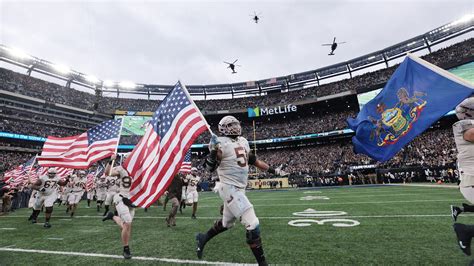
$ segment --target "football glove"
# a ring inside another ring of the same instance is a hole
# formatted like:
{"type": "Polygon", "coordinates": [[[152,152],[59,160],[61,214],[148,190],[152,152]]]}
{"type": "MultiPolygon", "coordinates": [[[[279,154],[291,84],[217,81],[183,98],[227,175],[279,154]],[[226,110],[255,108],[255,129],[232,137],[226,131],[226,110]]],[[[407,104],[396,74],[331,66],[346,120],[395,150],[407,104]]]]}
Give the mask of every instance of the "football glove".
{"type": "Polygon", "coordinates": [[[278,168],[275,169],[275,174],[279,176],[283,176],[281,177],[287,176],[290,174],[286,172],[285,171],[278,168]]]}
{"type": "Polygon", "coordinates": [[[214,134],[212,134],[209,145],[209,150],[217,150],[219,148],[220,142],[218,139],[218,136],[214,134]]]}

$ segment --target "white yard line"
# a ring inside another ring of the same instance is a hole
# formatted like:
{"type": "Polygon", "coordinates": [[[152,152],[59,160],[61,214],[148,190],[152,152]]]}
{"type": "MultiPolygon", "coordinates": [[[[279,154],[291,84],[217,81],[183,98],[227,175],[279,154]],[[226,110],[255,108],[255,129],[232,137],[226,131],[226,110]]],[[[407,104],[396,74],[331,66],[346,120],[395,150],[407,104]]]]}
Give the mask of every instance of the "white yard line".
{"type": "Polygon", "coordinates": [[[15,230],[18,228],[0,228],[0,230],[15,230]]]}
{"type": "MultiPolygon", "coordinates": [[[[123,256],[106,254],[94,253],[70,252],[61,251],[39,250],[28,249],[10,248],[2,247],[4,248],[0,248],[0,251],[15,252],[29,253],[50,254],[59,255],[74,256],[95,257],[108,258],[119,259],[124,260],[123,256]]],[[[191,260],[186,260],[165,258],[151,257],[136,256],[132,258],[132,260],[155,261],[170,263],[198,264],[215,265],[256,265],[254,264],[240,264],[229,262],[215,262],[211,261],[191,260]]]]}
{"type": "Polygon", "coordinates": [[[56,240],[61,241],[64,239],[62,238],[46,238],[49,240],[56,240]]]}

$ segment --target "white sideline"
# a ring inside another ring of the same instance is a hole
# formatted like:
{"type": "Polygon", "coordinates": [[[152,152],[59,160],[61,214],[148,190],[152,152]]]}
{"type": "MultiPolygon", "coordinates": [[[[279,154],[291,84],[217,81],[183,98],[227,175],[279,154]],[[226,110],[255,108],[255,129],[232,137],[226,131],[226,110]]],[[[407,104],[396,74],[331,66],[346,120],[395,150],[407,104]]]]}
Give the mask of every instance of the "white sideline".
{"type": "MultiPolygon", "coordinates": [[[[124,260],[123,256],[106,254],[94,253],[71,252],[57,251],[41,250],[25,249],[13,248],[1,247],[0,251],[19,252],[30,253],[51,254],[73,256],[96,257],[107,258],[111,258],[124,260]]],[[[256,265],[254,264],[242,264],[227,262],[221,262],[190,260],[173,259],[152,257],[148,257],[136,256],[130,260],[157,261],[172,263],[199,264],[214,265],[256,265]]]]}

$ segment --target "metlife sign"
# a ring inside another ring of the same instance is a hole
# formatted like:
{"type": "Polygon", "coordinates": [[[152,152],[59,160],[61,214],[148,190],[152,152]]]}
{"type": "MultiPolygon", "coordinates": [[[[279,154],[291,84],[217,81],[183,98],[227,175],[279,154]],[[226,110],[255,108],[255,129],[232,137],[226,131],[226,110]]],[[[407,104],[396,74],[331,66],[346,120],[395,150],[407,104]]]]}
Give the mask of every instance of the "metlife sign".
{"type": "Polygon", "coordinates": [[[248,117],[250,118],[264,116],[282,114],[293,112],[297,112],[297,106],[296,106],[292,104],[288,104],[288,105],[272,107],[272,108],[257,107],[253,108],[248,108],[248,117]]]}

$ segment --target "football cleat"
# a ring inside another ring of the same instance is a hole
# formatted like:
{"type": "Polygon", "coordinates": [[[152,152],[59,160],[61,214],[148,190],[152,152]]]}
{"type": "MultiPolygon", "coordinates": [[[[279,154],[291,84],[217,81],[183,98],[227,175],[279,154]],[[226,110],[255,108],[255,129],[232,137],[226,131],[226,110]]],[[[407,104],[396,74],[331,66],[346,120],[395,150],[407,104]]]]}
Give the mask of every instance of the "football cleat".
{"type": "Polygon", "coordinates": [[[126,259],[131,259],[132,257],[131,253],[129,249],[124,249],[123,253],[123,257],[126,259]]]}
{"type": "Polygon", "coordinates": [[[33,224],[37,223],[37,220],[33,218],[32,217],[31,223],[33,224]]]}
{"type": "Polygon", "coordinates": [[[457,237],[457,241],[460,248],[463,252],[464,253],[469,256],[471,255],[471,251],[470,247],[471,243],[471,237],[469,237],[466,231],[466,226],[463,224],[455,223],[453,226],[455,232],[457,237]]]}
{"type": "Polygon", "coordinates": [[[192,214],[191,219],[197,219],[195,215],[193,215],[192,214]]]}
{"type": "Polygon", "coordinates": [[[51,224],[48,223],[50,222],[45,222],[43,226],[45,228],[51,228],[51,224]]]}
{"type": "Polygon", "coordinates": [[[452,205],[450,206],[451,210],[451,215],[453,219],[456,223],[457,220],[457,218],[462,212],[462,210],[458,207],[452,205]]]}
{"type": "Polygon", "coordinates": [[[169,227],[171,226],[169,219],[170,218],[165,218],[165,220],[168,228],[169,227]]]}
{"type": "Polygon", "coordinates": [[[109,212],[106,217],[105,216],[102,220],[103,222],[107,220],[112,220],[114,216],[114,213],[110,212],[109,212]]]}
{"type": "Polygon", "coordinates": [[[202,259],[204,247],[206,243],[205,240],[205,235],[200,233],[199,232],[196,236],[196,249],[197,257],[200,259],[202,259]]]}

